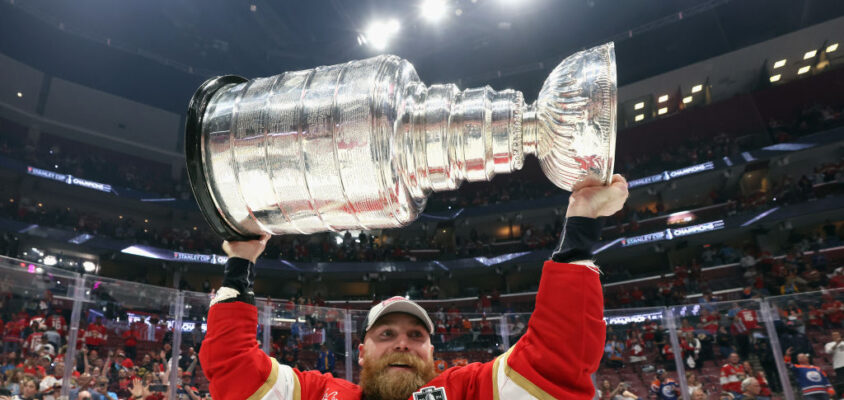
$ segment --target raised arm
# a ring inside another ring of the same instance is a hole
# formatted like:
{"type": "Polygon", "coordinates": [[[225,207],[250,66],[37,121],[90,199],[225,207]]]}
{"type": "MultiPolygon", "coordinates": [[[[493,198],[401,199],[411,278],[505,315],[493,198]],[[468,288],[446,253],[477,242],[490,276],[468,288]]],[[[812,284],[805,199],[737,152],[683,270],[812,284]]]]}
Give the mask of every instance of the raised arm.
{"type": "Polygon", "coordinates": [[[497,360],[493,372],[501,398],[541,398],[590,399],[595,395],[591,376],[597,369],[602,356],[605,340],[606,326],[603,320],[603,299],[599,268],[592,262],[591,246],[599,239],[601,225],[596,218],[611,215],[621,209],[627,197],[627,182],[619,175],[615,175],[611,185],[605,187],[597,180],[587,180],[575,186],[568,205],[566,225],[562,234],[561,242],[549,261],[544,264],[534,311],[529,322],[527,332],[511,349],[497,360]]]}
{"type": "Polygon", "coordinates": [[[258,346],[256,338],[258,315],[252,290],[254,277],[254,264],[257,258],[263,251],[269,236],[265,236],[260,240],[245,242],[224,242],[223,248],[230,258],[226,264],[223,283],[211,303],[207,323],[207,334],[199,354],[201,365],[210,382],[210,390],[213,398],[222,400],[256,398],[293,399],[296,386],[294,382],[295,376],[289,367],[281,366],[262,351],[258,346]]]}

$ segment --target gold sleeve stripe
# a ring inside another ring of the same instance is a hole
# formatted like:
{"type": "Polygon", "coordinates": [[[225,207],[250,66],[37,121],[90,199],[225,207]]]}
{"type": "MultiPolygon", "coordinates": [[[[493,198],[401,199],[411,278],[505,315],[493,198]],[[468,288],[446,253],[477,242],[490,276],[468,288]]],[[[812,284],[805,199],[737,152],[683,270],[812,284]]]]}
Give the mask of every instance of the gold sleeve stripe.
{"type": "MultiPolygon", "coordinates": [[[[511,347],[506,353],[500,356],[498,360],[496,360],[496,364],[500,363],[503,364],[504,370],[504,374],[517,385],[534,397],[541,400],[554,400],[554,397],[546,392],[538,386],[514,370],[508,365],[507,361],[514,347],[511,347]]],[[[496,383],[496,388],[500,390],[500,386],[496,383]]],[[[495,394],[498,394],[496,389],[495,394]]]]}
{"type": "MultiPolygon", "coordinates": [[[[294,386],[293,395],[293,400],[301,400],[301,390],[300,383],[298,377],[294,372],[293,375],[294,386]]],[[[274,360],[274,362],[278,362],[275,359],[274,360]]]]}
{"type": "MultiPolygon", "coordinates": [[[[499,371],[499,367],[501,360],[504,355],[495,358],[492,370],[493,397],[493,400],[500,400],[499,388],[498,377],[499,371]]],[[[509,349],[508,352],[509,354],[509,349]]]]}
{"type": "MultiPolygon", "coordinates": [[[[279,366],[276,360],[271,359],[271,363],[272,367],[271,371],[268,377],[264,383],[259,387],[257,391],[246,400],[259,400],[263,399],[266,394],[270,391],[275,384],[278,378],[279,372],[279,366]]],[[[297,384],[298,387],[298,381],[297,384]]]]}

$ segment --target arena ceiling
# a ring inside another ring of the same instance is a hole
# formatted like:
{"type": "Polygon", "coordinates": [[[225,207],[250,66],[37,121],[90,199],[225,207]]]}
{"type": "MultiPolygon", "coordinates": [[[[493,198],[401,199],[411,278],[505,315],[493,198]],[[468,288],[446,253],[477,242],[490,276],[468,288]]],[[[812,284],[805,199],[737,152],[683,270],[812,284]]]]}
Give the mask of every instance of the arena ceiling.
{"type": "Polygon", "coordinates": [[[616,42],[620,84],[633,82],[844,15],[844,2],[833,0],[709,0],[705,1],[627,0],[450,0],[447,16],[435,24],[420,18],[419,0],[405,1],[370,0],[366,1],[327,0],[299,1],[245,0],[155,0],[139,2],[117,2],[110,0],[84,0],[69,2],[50,0],[10,0],[0,3],[0,52],[55,76],[182,114],[193,90],[209,76],[232,73],[250,77],[274,75],[281,72],[369,57],[380,52],[360,40],[374,21],[395,19],[401,26],[384,50],[411,60],[425,83],[456,82],[464,87],[482,84],[520,89],[533,96],[556,61],[582,48],[612,40],[616,42]]]}

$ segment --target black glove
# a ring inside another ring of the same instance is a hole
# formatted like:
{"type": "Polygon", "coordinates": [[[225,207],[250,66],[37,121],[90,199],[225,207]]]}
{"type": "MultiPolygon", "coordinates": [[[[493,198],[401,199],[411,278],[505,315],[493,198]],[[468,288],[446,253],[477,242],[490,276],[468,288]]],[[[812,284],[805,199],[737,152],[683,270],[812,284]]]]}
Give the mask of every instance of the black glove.
{"type": "MultiPolygon", "coordinates": [[[[235,297],[231,297],[217,301],[221,303],[239,301],[254,305],[255,304],[253,288],[254,282],[254,264],[248,260],[231,256],[226,263],[224,273],[224,278],[220,289],[229,288],[236,290],[239,294],[235,297]]],[[[218,295],[223,293],[218,292],[218,295]]]]}
{"type": "Polygon", "coordinates": [[[573,261],[593,259],[592,249],[593,245],[599,241],[603,223],[602,219],[596,219],[584,217],[570,217],[566,219],[561,237],[560,243],[552,254],[551,259],[556,262],[564,263],[573,261]]]}

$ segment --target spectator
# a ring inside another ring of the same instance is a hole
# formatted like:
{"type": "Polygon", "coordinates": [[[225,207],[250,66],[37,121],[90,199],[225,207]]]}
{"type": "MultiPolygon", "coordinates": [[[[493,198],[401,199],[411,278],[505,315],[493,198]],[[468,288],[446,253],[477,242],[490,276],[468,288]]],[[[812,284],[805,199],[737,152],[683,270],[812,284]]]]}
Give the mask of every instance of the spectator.
{"type": "Polygon", "coordinates": [[[835,392],[827,377],[825,372],[819,367],[810,364],[809,355],[805,353],[801,353],[797,354],[797,364],[792,364],[791,359],[794,349],[789,347],[786,351],[785,360],[787,366],[792,372],[799,386],[804,399],[819,400],[828,400],[834,396],[835,392]]]}
{"type": "Polygon", "coordinates": [[[832,355],[833,366],[835,373],[835,388],[837,393],[844,393],[844,367],[844,342],[839,331],[833,331],[831,335],[831,341],[825,344],[825,353],[832,355]]]}
{"type": "Polygon", "coordinates": [[[728,362],[721,367],[720,374],[720,381],[721,389],[726,392],[730,392],[736,395],[740,395],[742,391],[741,388],[742,381],[746,375],[743,366],[740,362],[738,353],[732,352],[728,358],[728,362]]]}
{"type": "Polygon", "coordinates": [[[319,372],[324,373],[334,373],[335,359],[334,353],[323,343],[320,347],[320,351],[318,355],[316,368],[319,372]]]}
{"type": "Polygon", "coordinates": [[[742,393],[738,399],[745,400],[757,400],[761,391],[761,387],[759,383],[755,378],[750,377],[744,379],[741,383],[741,389],[742,393]]]}
{"type": "Polygon", "coordinates": [[[23,379],[21,385],[20,400],[40,400],[41,396],[38,391],[38,384],[35,378],[31,377],[27,377],[23,379]]]}

